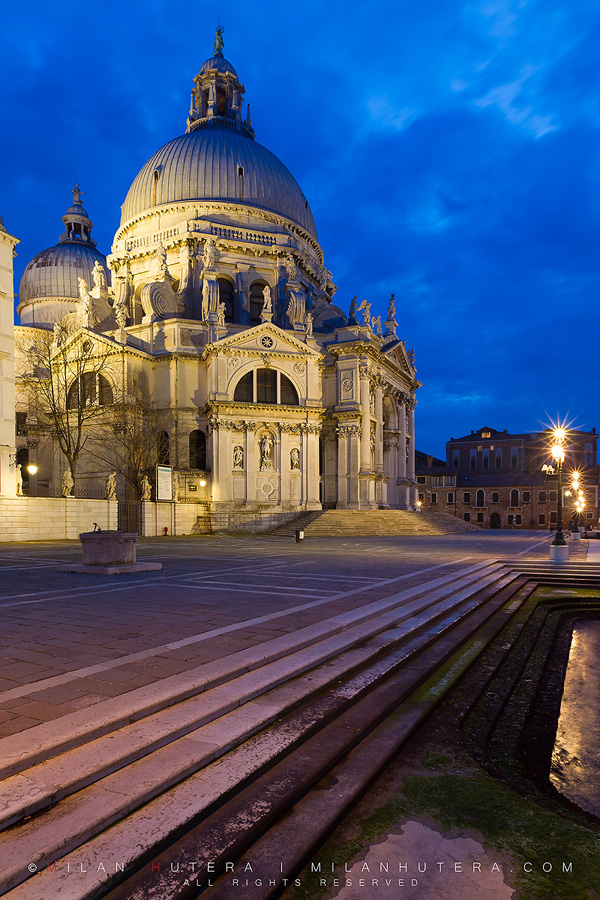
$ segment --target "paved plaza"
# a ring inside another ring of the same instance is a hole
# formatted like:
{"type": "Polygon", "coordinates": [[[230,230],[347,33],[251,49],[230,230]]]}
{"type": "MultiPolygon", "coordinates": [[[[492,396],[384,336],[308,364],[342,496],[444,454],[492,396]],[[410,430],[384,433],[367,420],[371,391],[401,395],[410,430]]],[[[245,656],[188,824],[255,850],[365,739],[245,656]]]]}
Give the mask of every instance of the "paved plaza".
{"type": "MultiPolygon", "coordinates": [[[[547,558],[550,537],[536,532],[485,532],[441,537],[346,538],[316,539],[296,544],[293,539],[274,536],[240,537],[216,536],[142,539],[138,546],[138,559],[162,562],[163,571],[110,577],[59,572],[59,566],[82,559],[79,542],[51,542],[7,544],[0,547],[0,616],[0,738],[87,708],[91,718],[96,704],[286,634],[456,570],[489,560],[527,554],[529,558],[547,558]]],[[[582,542],[571,556],[582,560],[587,553],[587,542],[582,542]]]]}

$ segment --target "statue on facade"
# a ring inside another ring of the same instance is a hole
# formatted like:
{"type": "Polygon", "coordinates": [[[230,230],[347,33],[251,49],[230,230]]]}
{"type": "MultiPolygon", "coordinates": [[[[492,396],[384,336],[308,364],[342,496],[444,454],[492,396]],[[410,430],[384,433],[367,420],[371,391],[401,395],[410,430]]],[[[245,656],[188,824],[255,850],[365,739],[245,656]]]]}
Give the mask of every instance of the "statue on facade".
{"type": "Polygon", "coordinates": [[[284,261],[284,265],[286,270],[287,276],[288,281],[297,281],[297,267],[294,258],[289,254],[284,261]]]}
{"type": "Polygon", "coordinates": [[[272,313],[272,292],[270,286],[266,285],[263,289],[263,307],[262,309],[263,313],[272,313]]]}
{"type": "Polygon", "coordinates": [[[306,329],[306,333],[307,337],[313,337],[313,318],[311,313],[307,313],[305,319],[306,329]]]}
{"type": "Polygon", "coordinates": [[[366,299],[359,305],[357,312],[363,312],[363,320],[361,324],[364,327],[370,327],[371,321],[371,317],[370,313],[371,307],[371,303],[368,303],[366,299]]]}
{"type": "Polygon", "coordinates": [[[349,316],[349,324],[357,324],[356,313],[357,315],[357,296],[355,295],[352,299],[350,303],[349,316]]]}
{"type": "Polygon", "coordinates": [[[233,454],[233,467],[241,469],[243,468],[244,459],[244,455],[243,448],[239,445],[234,447],[233,454]]]}
{"type": "Polygon", "coordinates": [[[81,191],[77,183],[72,190],[73,196],[73,200],[74,204],[82,204],[81,198],[84,192],[81,191]]]}
{"type": "Polygon", "coordinates": [[[67,497],[73,496],[72,492],[74,485],[74,483],[70,469],[66,469],[63,474],[62,479],[62,496],[67,497]]]}
{"type": "Polygon", "coordinates": [[[381,317],[380,315],[378,316],[373,318],[373,325],[376,335],[380,337],[382,336],[381,321],[381,317]]]}
{"type": "Polygon", "coordinates": [[[208,237],[205,242],[203,258],[203,264],[204,268],[213,268],[218,258],[218,256],[214,240],[212,237],[208,237]]]}
{"type": "Polygon", "coordinates": [[[114,307],[116,324],[119,329],[123,330],[126,326],[126,322],[129,317],[127,310],[127,303],[124,295],[120,293],[114,307]]]}
{"type": "Polygon", "coordinates": [[[94,288],[104,292],[107,289],[106,276],[104,269],[97,259],[92,270],[92,275],[94,284],[94,288]]]}
{"type": "Polygon", "coordinates": [[[272,452],[273,448],[273,441],[270,435],[266,434],[260,441],[260,468],[261,470],[273,468],[272,452]]]}
{"type": "Polygon", "coordinates": [[[415,363],[415,354],[414,349],[410,349],[409,351],[408,349],[408,358],[411,365],[414,369],[415,363]]]}
{"type": "Polygon", "coordinates": [[[392,293],[388,304],[387,317],[385,323],[386,328],[385,333],[386,336],[396,336],[396,331],[398,324],[395,319],[396,312],[395,301],[395,295],[392,293]]]}
{"type": "Polygon", "coordinates": [[[219,25],[216,31],[214,46],[215,55],[222,54],[224,46],[224,42],[222,36],[224,30],[224,26],[219,25]]]}
{"type": "Polygon", "coordinates": [[[395,295],[392,293],[389,301],[387,313],[387,320],[393,320],[396,314],[395,299],[395,295]]]}
{"type": "Polygon", "coordinates": [[[61,348],[63,341],[67,334],[67,330],[63,324],[59,322],[55,322],[53,328],[53,339],[51,347],[51,352],[55,352],[61,348]]]}
{"type": "Polygon", "coordinates": [[[117,484],[116,477],[116,472],[113,472],[107,477],[105,494],[107,500],[112,500],[116,499],[117,484]]]}
{"type": "Polygon", "coordinates": [[[23,487],[22,468],[22,464],[17,464],[16,469],[16,492],[17,496],[23,496],[23,487]]]}
{"type": "Polygon", "coordinates": [[[151,486],[147,475],[144,475],[141,482],[141,499],[144,501],[149,501],[151,498],[151,486]]]}
{"type": "Polygon", "coordinates": [[[90,327],[90,323],[92,307],[90,294],[87,281],[84,278],[78,277],[79,293],[80,300],[77,305],[77,320],[80,327],[85,328],[90,327]]]}
{"type": "Polygon", "coordinates": [[[174,502],[178,502],[180,497],[180,485],[179,474],[175,471],[172,476],[172,498],[174,502]]]}
{"type": "Polygon", "coordinates": [[[217,309],[217,325],[224,327],[225,325],[225,317],[226,305],[224,301],[219,301],[217,309]]]}
{"type": "Polygon", "coordinates": [[[290,466],[292,470],[300,470],[300,454],[298,448],[292,448],[290,452],[290,466]]]}
{"type": "Polygon", "coordinates": [[[157,246],[154,258],[154,264],[156,273],[160,276],[165,277],[169,275],[167,261],[167,255],[166,250],[162,242],[159,242],[157,246]]]}

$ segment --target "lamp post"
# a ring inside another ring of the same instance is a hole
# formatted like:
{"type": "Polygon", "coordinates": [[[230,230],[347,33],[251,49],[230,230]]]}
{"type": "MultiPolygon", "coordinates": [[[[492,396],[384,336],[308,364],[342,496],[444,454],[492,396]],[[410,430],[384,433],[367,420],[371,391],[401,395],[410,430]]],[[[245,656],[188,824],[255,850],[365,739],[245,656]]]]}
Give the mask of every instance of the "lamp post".
{"type": "Polygon", "coordinates": [[[551,448],[551,455],[557,466],[558,484],[557,511],[557,527],[554,539],[550,547],[550,560],[557,562],[569,560],[569,551],[562,530],[563,526],[562,517],[562,466],[565,456],[564,444],[566,435],[565,430],[561,428],[555,428],[553,434],[553,438],[554,442],[551,448]]]}

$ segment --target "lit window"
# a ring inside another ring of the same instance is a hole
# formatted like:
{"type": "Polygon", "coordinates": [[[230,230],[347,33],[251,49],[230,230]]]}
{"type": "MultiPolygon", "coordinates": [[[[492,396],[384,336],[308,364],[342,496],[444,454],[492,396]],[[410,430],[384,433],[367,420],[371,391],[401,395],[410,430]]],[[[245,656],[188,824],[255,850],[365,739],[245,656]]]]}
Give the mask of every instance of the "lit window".
{"type": "Polygon", "coordinates": [[[298,394],[293,384],[285,374],[275,369],[267,368],[260,368],[247,373],[238,381],[234,393],[234,401],[238,402],[294,406],[299,406],[298,394]]]}

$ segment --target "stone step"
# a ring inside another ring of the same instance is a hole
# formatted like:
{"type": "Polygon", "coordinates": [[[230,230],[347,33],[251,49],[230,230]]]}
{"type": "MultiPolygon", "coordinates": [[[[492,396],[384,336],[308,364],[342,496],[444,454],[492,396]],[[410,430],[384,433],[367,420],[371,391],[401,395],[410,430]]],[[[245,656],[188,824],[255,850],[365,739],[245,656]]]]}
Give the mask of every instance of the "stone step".
{"type": "Polygon", "coordinates": [[[274,533],[282,535],[293,535],[296,529],[302,528],[309,537],[361,536],[420,535],[433,535],[479,531],[476,526],[446,514],[400,510],[354,510],[337,509],[311,513],[276,529],[274,533]]]}
{"type": "MultiPolygon", "coordinates": [[[[246,787],[128,880],[104,896],[109,900],[143,900],[151,895],[156,900],[174,900],[192,895],[182,888],[182,877],[169,872],[169,860],[195,860],[204,883],[208,861],[215,861],[217,873],[225,861],[236,860],[242,852],[254,862],[256,873],[276,872],[280,879],[273,889],[264,879],[261,885],[244,886],[244,897],[262,898],[281,894],[281,878],[291,878],[305,859],[434,708],[519,605],[512,600],[515,587],[489,601],[413,657],[399,672],[393,673],[264,774],[246,787]],[[491,617],[510,600],[513,609],[494,622],[491,617]],[[443,680],[434,677],[430,690],[426,680],[442,665],[443,680]],[[476,630],[481,637],[476,647],[464,645],[476,630]]],[[[231,884],[217,882],[209,895],[217,900],[232,896],[231,884]]]]}
{"type": "MultiPolygon", "coordinates": [[[[245,701],[243,708],[223,713],[219,720],[207,724],[125,768],[119,770],[58,804],[55,808],[0,836],[0,856],[4,864],[0,884],[5,891],[26,876],[27,858],[32,856],[44,863],[70,852],[111,824],[203,766],[206,778],[216,765],[218,771],[222,761],[210,762],[284,714],[286,709],[333,679],[338,679],[360,664],[364,666],[371,656],[381,652],[382,647],[394,646],[398,665],[407,649],[398,650],[397,642],[420,632],[422,644],[429,642],[438,630],[447,628],[478,604],[477,596],[486,585],[511,580],[500,567],[488,567],[496,570],[479,580],[458,579],[458,590],[440,589],[429,593],[427,606],[434,609],[436,622],[431,614],[425,619],[417,614],[418,601],[406,601],[402,607],[379,616],[379,621],[361,622],[361,633],[351,628],[337,639],[346,637],[347,660],[338,656],[333,665],[324,657],[331,670],[313,676],[312,687],[297,680],[291,687],[289,681],[316,661],[283,660],[277,663],[281,670],[273,682],[265,681],[265,672],[250,674],[255,678],[261,675],[263,682],[245,694],[238,689],[244,675],[227,685],[231,707],[245,701]],[[359,660],[354,644],[369,635],[379,637],[359,660]],[[253,701],[257,688],[266,698],[253,701]],[[390,633],[381,637],[386,625],[390,633]],[[269,683],[274,684],[268,697],[269,683]]],[[[74,764],[72,751],[64,755],[63,770],[74,764]]],[[[371,685],[373,672],[359,680],[361,686],[371,685]]],[[[148,805],[139,813],[148,829],[148,805]]],[[[184,803],[182,826],[189,816],[189,804],[184,803]]],[[[223,787],[222,778],[215,781],[210,775],[210,784],[223,787]]],[[[168,796],[152,802],[169,805],[168,796]]],[[[280,751],[279,742],[274,742],[275,753],[280,751]]],[[[151,728],[156,717],[146,725],[151,728]]],[[[323,657],[316,660],[323,666],[323,657]]],[[[178,793],[181,786],[172,789],[178,793]]]]}

